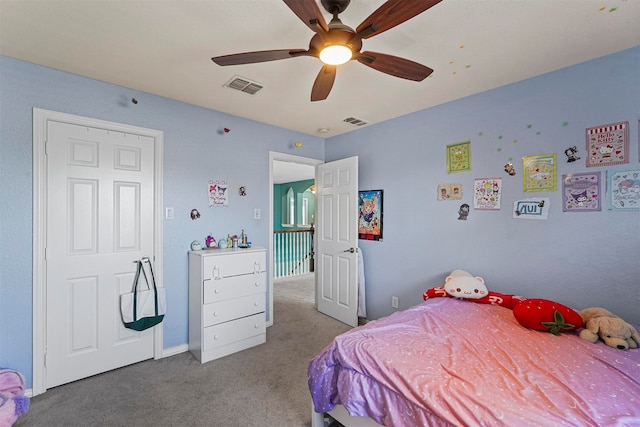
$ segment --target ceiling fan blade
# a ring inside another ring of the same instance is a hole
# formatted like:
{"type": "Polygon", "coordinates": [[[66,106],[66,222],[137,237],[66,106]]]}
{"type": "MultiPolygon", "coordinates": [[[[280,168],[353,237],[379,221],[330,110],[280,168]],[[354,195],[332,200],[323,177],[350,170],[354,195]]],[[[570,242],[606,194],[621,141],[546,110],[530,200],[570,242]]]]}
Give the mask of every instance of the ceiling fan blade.
{"type": "Polygon", "coordinates": [[[328,26],[324,17],[315,0],[283,0],[286,5],[314,32],[318,32],[320,27],[326,33],[328,30],[328,26]]]}
{"type": "Polygon", "coordinates": [[[367,34],[363,34],[362,38],[369,38],[381,33],[398,25],[416,16],[437,4],[443,0],[388,0],[361,23],[356,29],[356,34],[367,30],[367,34]],[[374,27],[369,29],[373,25],[374,27]]]}
{"type": "Polygon", "coordinates": [[[284,49],[280,50],[274,50],[258,51],[241,53],[219,56],[211,58],[213,62],[221,66],[237,65],[272,61],[277,60],[286,59],[299,56],[312,56],[314,55],[307,50],[303,49],[284,49]]]}
{"type": "Polygon", "coordinates": [[[317,76],[312,89],[311,96],[311,101],[318,101],[326,99],[330,92],[334,83],[336,74],[336,66],[332,65],[324,65],[317,76]]]}
{"type": "Polygon", "coordinates": [[[359,62],[376,70],[396,77],[416,81],[422,81],[432,73],[433,69],[410,60],[395,56],[375,52],[365,51],[358,55],[356,58],[359,62]]]}

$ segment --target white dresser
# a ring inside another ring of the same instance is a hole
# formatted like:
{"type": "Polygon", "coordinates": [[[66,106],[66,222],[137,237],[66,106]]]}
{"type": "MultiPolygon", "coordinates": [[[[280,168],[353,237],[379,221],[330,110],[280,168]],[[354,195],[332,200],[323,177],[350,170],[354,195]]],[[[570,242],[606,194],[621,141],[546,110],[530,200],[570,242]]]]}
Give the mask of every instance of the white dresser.
{"type": "Polygon", "coordinates": [[[189,252],[189,349],[201,363],[207,362],[256,345],[266,343],[266,318],[265,314],[266,300],[266,253],[264,248],[249,248],[247,249],[215,249],[189,252]]]}

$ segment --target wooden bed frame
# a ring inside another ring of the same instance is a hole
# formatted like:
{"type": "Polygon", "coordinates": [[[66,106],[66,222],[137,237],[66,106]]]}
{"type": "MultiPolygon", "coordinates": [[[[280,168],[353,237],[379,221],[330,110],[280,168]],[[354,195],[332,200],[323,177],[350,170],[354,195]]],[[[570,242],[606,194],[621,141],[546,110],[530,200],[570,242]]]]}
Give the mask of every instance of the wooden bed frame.
{"type": "MultiPolygon", "coordinates": [[[[362,416],[351,416],[342,405],[337,405],[333,410],[327,413],[346,427],[379,427],[382,426],[370,418],[362,416]]],[[[311,427],[324,427],[324,413],[319,413],[315,412],[312,402],[311,413],[311,427]]]]}

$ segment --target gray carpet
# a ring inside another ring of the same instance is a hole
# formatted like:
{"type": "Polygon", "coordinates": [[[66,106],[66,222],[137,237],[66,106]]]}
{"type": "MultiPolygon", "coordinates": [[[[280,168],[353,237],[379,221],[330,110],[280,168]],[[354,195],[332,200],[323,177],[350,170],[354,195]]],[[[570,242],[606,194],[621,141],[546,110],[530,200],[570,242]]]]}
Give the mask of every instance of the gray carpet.
{"type": "Polygon", "coordinates": [[[267,343],[202,365],[188,352],[156,361],[150,360],[51,389],[41,395],[32,398],[30,411],[19,419],[15,426],[150,426],[295,427],[310,426],[310,402],[306,371],[308,362],[337,335],[348,330],[348,326],[316,311],[313,304],[313,275],[308,275],[296,280],[281,278],[274,283],[274,324],[267,329],[267,343]]]}

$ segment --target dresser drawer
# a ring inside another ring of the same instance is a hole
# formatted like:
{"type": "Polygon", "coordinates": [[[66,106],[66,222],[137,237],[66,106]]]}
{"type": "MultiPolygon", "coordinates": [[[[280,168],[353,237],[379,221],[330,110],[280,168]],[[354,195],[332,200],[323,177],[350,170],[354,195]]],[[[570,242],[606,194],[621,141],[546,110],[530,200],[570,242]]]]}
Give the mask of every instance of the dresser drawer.
{"type": "Polygon", "coordinates": [[[266,256],[263,251],[257,252],[237,253],[224,255],[204,257],[203,264],[203,280],[219,278],[218,279],[245,274],[251,274],[255,272],[264,272],[266,265],[266,256]]]}
{"type": "Polygon", "coordinates": [[[266,302],[264,292],[252,295],[216,303],[206,304],[203,307],[203,326],[206,327],[263,312],[265,311],[266,302]]]}
{"type": "Polygon", "coordinates": [[[266,293],[266,284],[265,273],[263,273],[230,277],[218,280],[214,279],[203,282],[203,303],[206,304],[237,298],[258,293],[266,293]]]}
{"type": "Polygon", "coordinates": [[[255,336],[266,333],[265,314],[262,313],[246,317],[232,321],[204,328],[204,333],[202,346],[202,350],[206,351],[223,346],[255,336]]]}

